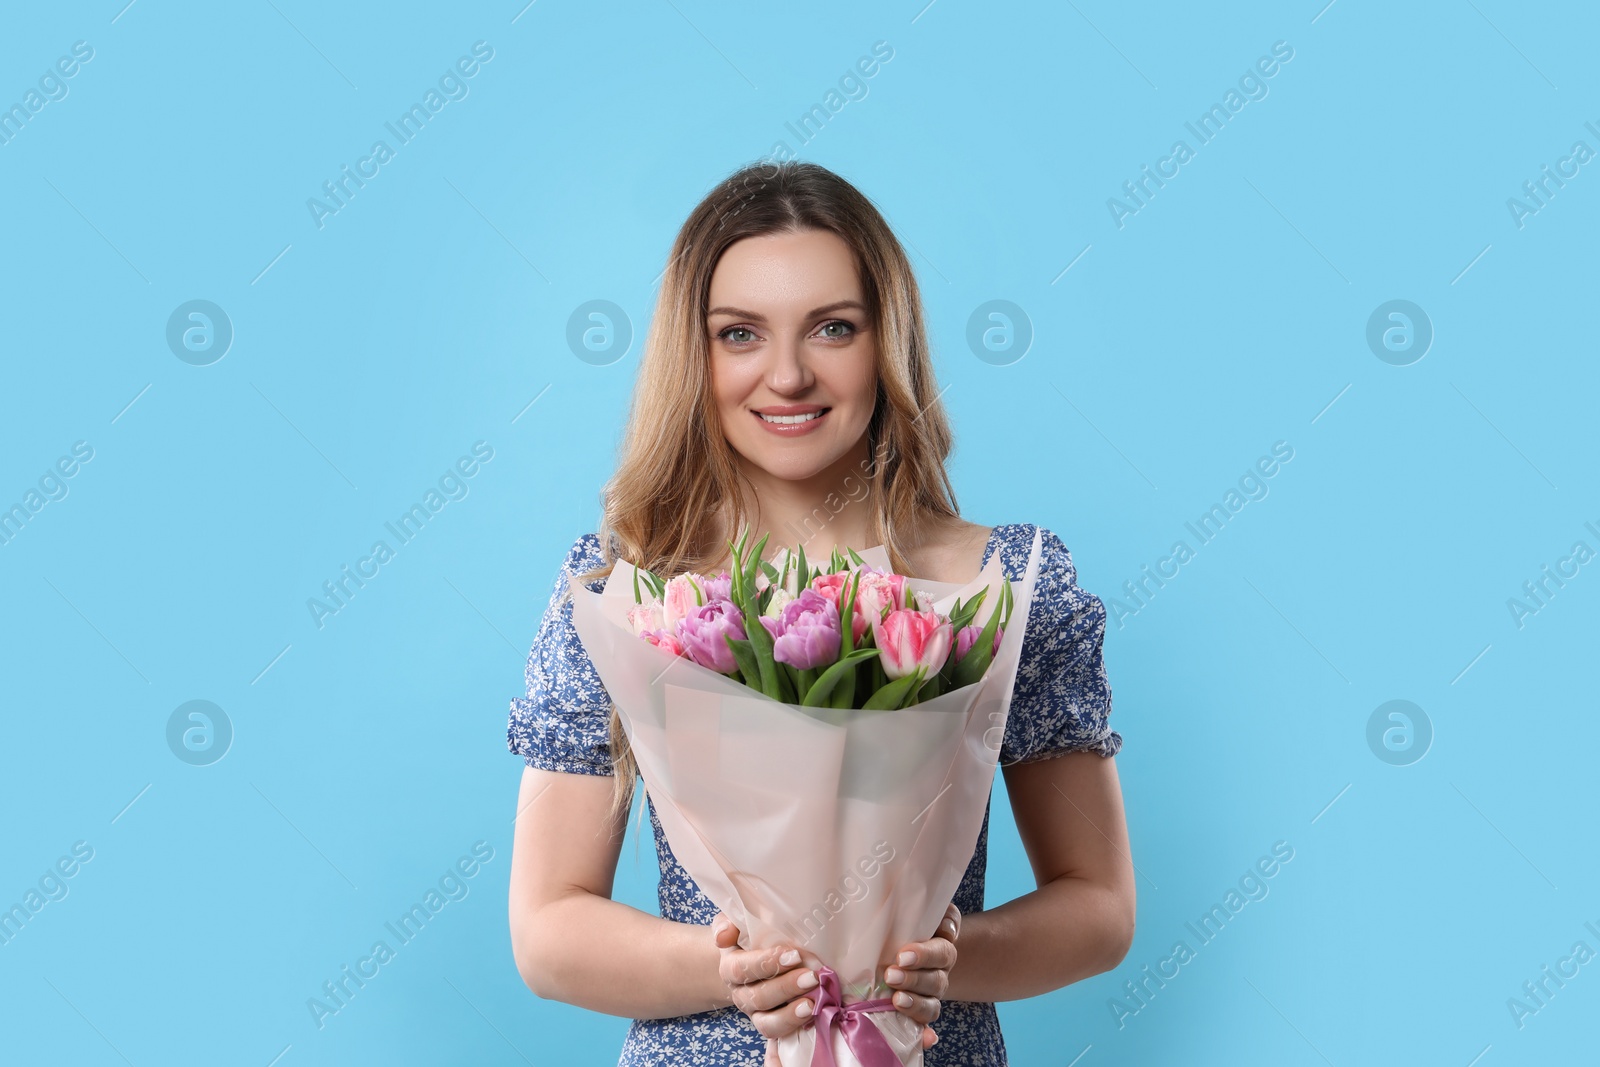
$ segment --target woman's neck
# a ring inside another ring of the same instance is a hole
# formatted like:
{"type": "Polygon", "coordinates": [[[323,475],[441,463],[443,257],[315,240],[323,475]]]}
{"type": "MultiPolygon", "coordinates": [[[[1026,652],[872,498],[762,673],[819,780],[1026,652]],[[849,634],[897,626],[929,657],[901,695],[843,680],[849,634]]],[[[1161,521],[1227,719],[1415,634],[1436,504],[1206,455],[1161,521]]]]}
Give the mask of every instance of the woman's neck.
{"type": "MultiPolygon", "coordinates": [[[[769,558],[782,547],[802,546],[809,560],[826,561],[836,546],[842,553],[846,547],[865,548],[879,543],[872,533],[872,485],[869,447],[864,436],[855,448],[827,468],[804,480],[783,479],[741,460],[743,470],[751,485],[744,488],[746,516],[751,532],[746,545],[751,547],[764,534],[768,535],[763,554],[769,558]]],[[[720,543],[737,538],[738,530],[729,529],[726,516],[718,523],[723,531],[720,543]]],[[[724,551],[723,566],[729,564],[724,551]]]]}

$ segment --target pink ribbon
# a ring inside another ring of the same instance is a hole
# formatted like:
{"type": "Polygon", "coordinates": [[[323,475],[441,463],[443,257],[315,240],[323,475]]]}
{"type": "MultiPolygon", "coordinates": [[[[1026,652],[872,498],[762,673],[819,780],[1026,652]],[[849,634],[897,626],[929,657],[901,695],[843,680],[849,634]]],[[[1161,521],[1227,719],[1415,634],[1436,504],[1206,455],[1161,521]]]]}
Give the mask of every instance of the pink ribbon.
{"type": "Polygon", "coordinates": [[[811,1067],[838,1067],[833,1051],[833,1033],[836,1028],[843,1034],[847,1047],[863,1067],[902,1067],[900,1060],[879,1029],[865,1017],[865,1013],[896,1010],[891,998],[879,998],[843,1005],[841,987],[835,971],[824,964],[816,970],[819,984],[813,994],[816,1037],[811,1067]]]}

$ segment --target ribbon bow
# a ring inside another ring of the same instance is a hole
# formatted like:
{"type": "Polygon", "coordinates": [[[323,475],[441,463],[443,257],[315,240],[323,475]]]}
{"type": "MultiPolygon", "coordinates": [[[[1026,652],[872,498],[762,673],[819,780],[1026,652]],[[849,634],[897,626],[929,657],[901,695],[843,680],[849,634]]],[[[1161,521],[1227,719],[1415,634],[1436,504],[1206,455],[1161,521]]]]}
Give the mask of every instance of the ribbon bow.
{"type": "Polygon", "coordinates": [[[818,986],[811,996],[815,1003],[816,1040],[811,1063],[813,1067],[838,1067],[832,1048],[835,1027],[844,1035],[846,1045],[863,1067],[901,1067],[899,1058],[878,1028],[865,1018],[865,1013],[896,1009],[891,998],[876,998],[843,1005],[841,986],[835,971],[824,964],[817,969],[818,986]]]}

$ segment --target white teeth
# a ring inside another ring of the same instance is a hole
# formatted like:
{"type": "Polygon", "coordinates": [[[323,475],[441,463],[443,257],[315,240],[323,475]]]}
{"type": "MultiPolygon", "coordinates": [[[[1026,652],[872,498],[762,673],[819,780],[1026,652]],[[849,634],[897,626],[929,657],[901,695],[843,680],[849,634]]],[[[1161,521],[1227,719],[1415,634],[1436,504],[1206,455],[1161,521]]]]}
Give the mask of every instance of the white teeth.
{"type": "Polygon", "coordinates": [[[782,425],[791,425],[806,422],[818,417],[823,413],[819,411],[800,415],[782,416],[769,415],[758,412],[757,414],[767,422],[782,425]]]}

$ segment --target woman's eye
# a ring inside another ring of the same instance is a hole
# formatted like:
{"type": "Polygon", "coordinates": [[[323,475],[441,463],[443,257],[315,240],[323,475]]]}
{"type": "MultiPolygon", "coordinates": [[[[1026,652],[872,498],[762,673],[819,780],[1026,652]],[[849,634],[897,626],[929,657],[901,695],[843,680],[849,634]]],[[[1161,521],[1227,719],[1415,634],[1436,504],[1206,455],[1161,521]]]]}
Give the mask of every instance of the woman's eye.
{"type": "Polygon", "coordinates": [[[856,330],[852,324],[842,320],[833,320],[822,327],[823,336],[833,339],[840,339],[848,336],[856,330]],[[831,332],[836,328],[838,328],[838,332],[831,332]]]}
{"type": "Polygon", "coordinates": [[[741,327],[731,327],[719,333],[720,337],[735,344],[746,344],[754,340],[754,333],[747,328],[741,327]]]}

